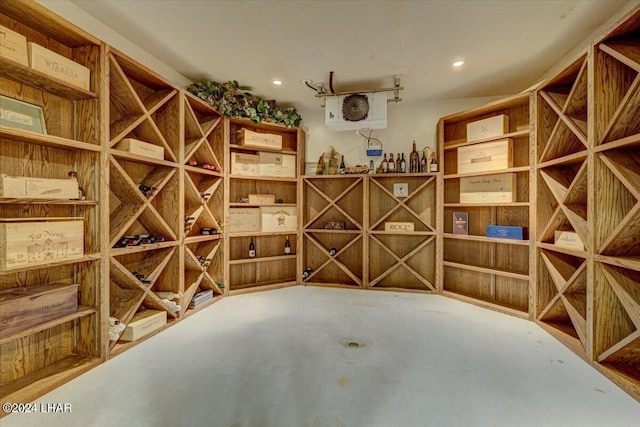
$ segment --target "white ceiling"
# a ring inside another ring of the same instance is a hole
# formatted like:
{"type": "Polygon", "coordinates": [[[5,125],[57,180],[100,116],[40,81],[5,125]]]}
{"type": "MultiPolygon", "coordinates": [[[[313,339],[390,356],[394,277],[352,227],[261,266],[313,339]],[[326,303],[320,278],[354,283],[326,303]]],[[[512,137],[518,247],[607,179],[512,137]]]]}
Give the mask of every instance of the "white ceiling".
{"type": "Polygon", "coordinates": [[[276,99],[280,105],[292,104],[299,108],[319,109],[321,104],[313,91],[299,82],[305,78],[329,86],[329,71],[334,71],[334,90],[341,91],[393,86],[393,75],[402,75],[402,97],[405,101],[502,95],[516,93],[532,85],[566,54],[621,8],[628,0],[592,0],[404,1],[253,1],[245,0],[229,1],[71,0],[79,7],[188,78],[194,80],[206,78],[218,81],[236,80],[254,88],[253,92],[268,99],[276,99]],[[451,64],[459,58],[467,61],[463,68],[454,70],[451,64]],[[276,77],[285,83],[279,88],[270,83],[276,77]]]}

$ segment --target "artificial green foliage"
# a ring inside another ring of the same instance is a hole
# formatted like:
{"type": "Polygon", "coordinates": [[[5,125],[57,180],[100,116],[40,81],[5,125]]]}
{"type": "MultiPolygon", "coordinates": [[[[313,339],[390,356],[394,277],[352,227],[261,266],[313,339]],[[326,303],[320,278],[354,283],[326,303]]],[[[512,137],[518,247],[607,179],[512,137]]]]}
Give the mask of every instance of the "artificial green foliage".
{"type": "Polygon", "coordinates": [[[196,96],[206,101],[222,114],[232,117],[249,119],[257,123],[266,122],[281,124],[290,127],[297,127],[302,119],[294,107],[279,108],[275,105],[275,101],[267,101],[248,92],[251,88],[246,86],[242,86],[236,81],[229,81],[225,83],[212,82],[208,79],[189,85],[186,89],[196,96]]]}

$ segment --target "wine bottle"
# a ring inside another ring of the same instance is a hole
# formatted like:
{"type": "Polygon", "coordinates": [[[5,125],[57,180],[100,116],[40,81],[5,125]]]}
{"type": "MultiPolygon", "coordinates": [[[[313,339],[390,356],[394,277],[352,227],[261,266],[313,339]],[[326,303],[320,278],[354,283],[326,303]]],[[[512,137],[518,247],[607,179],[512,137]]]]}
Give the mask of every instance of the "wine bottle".
{"type": "Polygon", "coordinates": [[[339,166],[339,174],[345,174],[346,172],[346,167],[344,161],[344,155],[342,155],[341,158],[341,162],[339,166]]]}
{"type": "Polygon", "coordinates": [[[412,151],[409,156],[410,162],[410,173],[415,173],[419,172],[419,157],[418,153],[416,149],[416,144],[415,140],[413,140],[413,144],[412,151]]]}
{"type": "Polygon", "coordinates": [[[303,280],[307,279],[311,274],[313,271],[314,270],[310,267],[308,267],[303,271],[302,278],[303,280]]]}
{"type": "Polygon", "coordinates": [[[248,254],[249,258],[255,258],[256,256],[255,246],[253,240],[253,238],[251,238],[250,241],[248,254]]]}
{"type": "Polygon", "coordinates": [[[384,155],[382,162],[382,173],[388,173],[388,164],[387,155],[385,152],[384,155]]]}
{"type": "Polygon", "coordinates": [[[388,173],[395,173],[396,171],[396,165],[393,157],[393,153],[390,153],[390,157],[388,163],[388,173]]]}
{"type": "Polygon", "coordinates": [[[374,171],[374,161],[372,160],[370,160],[370,164],[369,167],[370,173],[373,173],[374,171]]]}
{"type": "Polygon", "coordinates": [[[438,166],[435,157],[436,156],[432,157],[430,165],[430,172],[437,172],[438,170],[438,166]]]}
{"type": "Polygon", "coordinates": [[[284,253],[285,255],[289,255],[291,252],[291,247],[289,239],[289,238],[287,235],[284,247],[284,253]]]}
{"type": "Polygon", "coordinates": [[[427,160],[424,150],[420,161],[420,172],[427,172],[427,160]]]}
{"type": "Polygon", "coordinates": [[[397,153],[396,164],[395,173],[400,173],[400,166],[401,158],[400,153],[397,153]]]}
{"type": "Polygon", "coordinates": [[[330,247],[329,254],[330,256],[334,257],[338,252],[339,251],[337,247],[332,247],[331,249],[330,247]]]}
{"type": "Polygon", "coordinates": [[[404,153],[402,153],[402,158],[400,162],[400,173],[406,173],[407,171],[407,166],[405,158],[404,153]]]}

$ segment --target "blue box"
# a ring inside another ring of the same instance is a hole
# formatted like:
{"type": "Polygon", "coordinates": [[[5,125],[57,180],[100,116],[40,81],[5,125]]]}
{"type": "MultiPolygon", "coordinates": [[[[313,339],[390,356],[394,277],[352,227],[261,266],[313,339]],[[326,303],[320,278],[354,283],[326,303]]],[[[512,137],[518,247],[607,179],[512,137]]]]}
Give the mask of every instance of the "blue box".
{"type": "Polygon", "coordinates": [[[493,225],[486,225],[486,236],[493,238],[511,239],[518,240],[526,240],[526,228],[524,227],[511,226],[493,225]]]}

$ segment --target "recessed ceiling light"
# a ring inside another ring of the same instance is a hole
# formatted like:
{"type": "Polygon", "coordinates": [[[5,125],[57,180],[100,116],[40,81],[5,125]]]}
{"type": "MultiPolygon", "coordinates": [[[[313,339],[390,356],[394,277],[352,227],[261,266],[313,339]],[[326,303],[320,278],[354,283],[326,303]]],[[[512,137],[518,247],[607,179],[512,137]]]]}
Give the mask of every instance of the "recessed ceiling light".
{"type": "Polygon", "coordinates": [[[455,67],[462,67],[460,66],[464,65],[464,61],[460,60],[461,61],[457,61],[452,64],[454,68],[455,67]]]}
{"type": "Polygon", "coordinates": [[[273,82],[272,83],[277,86],[278,86],[282,85],[282,81],[278,80],[273,80],[273,82]]]}

